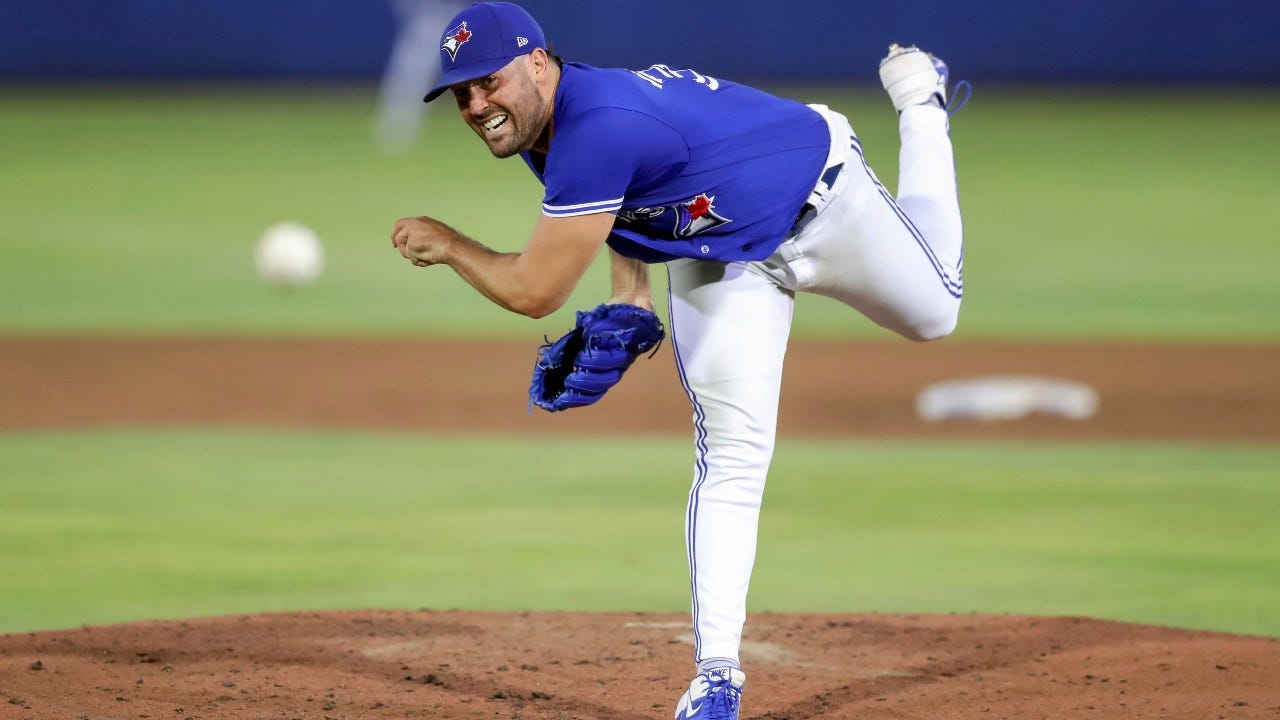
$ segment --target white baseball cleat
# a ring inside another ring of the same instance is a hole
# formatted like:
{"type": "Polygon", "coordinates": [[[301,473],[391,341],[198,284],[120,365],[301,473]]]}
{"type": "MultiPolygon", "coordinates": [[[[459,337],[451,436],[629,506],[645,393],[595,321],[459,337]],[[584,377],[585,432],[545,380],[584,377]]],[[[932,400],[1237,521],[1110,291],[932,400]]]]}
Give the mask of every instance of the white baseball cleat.
{"type": "Polygon", "coordinates": [[[940,108],[945,108],[948,73],[947,67],[943,61],[913,46],[902,47],[895,43],[890,46],[888,55],[881,61],[879,68],[880,79],[898,112],[913,105],[932,104],[940,108]]]}
{"type": "Polygon", "coordinates": [[[699,673],[692,682],[690,687],[680,699],[675,712],[675,720],[738,720],[738,714],[742,688],[745,683],[745,675],[741,670],[734,668],[718,668],[699,673]]]}

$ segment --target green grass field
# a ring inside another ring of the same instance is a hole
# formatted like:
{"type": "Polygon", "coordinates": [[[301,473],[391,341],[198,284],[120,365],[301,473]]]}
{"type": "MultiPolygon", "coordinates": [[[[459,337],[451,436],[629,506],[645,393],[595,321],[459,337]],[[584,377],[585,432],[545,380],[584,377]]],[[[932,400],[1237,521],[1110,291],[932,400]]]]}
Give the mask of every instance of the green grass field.
{"type": "MultiPolygon", "coordinates": [[[[359,434],[186,430],[9,435],[0,439],[0,632],[155,618],[293,609],[393,607],[684,611],[688,605],[681,522],[692,452],[683,438],[603,443],[359,434]]],[[[753,610],[1075,614],[1280,636],[1280,540],[1277,448],[897,442],[821,442],[784,440],[771,476],[751,603],[753,610]]]]}
{"type": "MultiPolygon", "coordinates": [[[[681,522],[692,459],[686,438],[604,442],[561,438],[546,444],[515,439],[138,427],[124,430],[0,434],[0,632],[155,618],[312,608],[423,607],[684,610],[688,605],[681,522]]],[[[434,117],[424,142],[406,156],[384,157],[371,141],[373,94],[366,89],[61,90],[9,88],[0,96],[0,333],[128,333],[541,337],[567,328],[573,311],[604,299],[606,279],[598,267],[563,311],[541,321],[523,319],[498,311],[445,269],[413,269],[391,249],[386,233],[397,216],[435,213],[498,249],[518,250],[537,216],[540,189],[521,163],[493,161],[454,117],[434,117]],[[253,274],[250,249],[264,227],[287,218],[315,227],[327,246],[329,267],[318,283],[291,293],[264,287],[253,274]]],[[[1274,446],[870,442],[788,442],[780,445],[765,506],[752,609],[787,611],[964,611],[1072,614],[1280,636],[1279,450],[1274,446]]],[[[1271,239],[1280,223],[1279,107],[1263,90],[1054,91],[982,87],[953,123],[967,231],[965,304],[958,339],[1280,341],[1280,290],[1271,277],[1280,249],[1271,239]]],[[[882,180],[895,184],[895,116],[880,93],[799,89],[784,93],[849,113],[882,180]]],[[[797,336],[888,338],[865,321],[825,299],[801,299],[797,336]]]]}
{"type": "MultiPolygon", "coordinates": [[[[387,237],[394,219],[405,215],[436,214],[500,250],[521,248],[539,212],[540,187],[518,160],[498,161],[447,110],[433,118],[423,143],[406,156],[384,157],[371,141],[372,93],[321,89],[141,93],[104,89],[90,92],[13,91],[0,95],[0,198],[0,331],[432,334],[540,336],[573,316],[571,307],[541,324],[495,312],[446,269],[414,269],[392,251],[387,237]],[[287,219],[309,224],[326,242],[331,267],[320,282],[303,293],[274,293],[254,278],[249,255],[257,235],[270,224],[287,219]]],[[[953,124],[966,226],[966,297],[960,332],[962,337],[1072,337],[1275,340],[1280,337],[1280,290],[1271,278],[1280,250],[1271,235],[1280,222],[1280,138],[1266,130],[1280,124],[1280,108],[1264,91],[1191,89],[1141,92],[1026,91],[981,87],[953,124]]],[[[823,101],[850,115],[882,180],[895,184],[897,143],[893,112],[881,93],[806,89],[780,92],[805,101],[823,101]]],[[[795,329],[800,336],[880,336],[880,331],[832,302],[803,298],[795,329]]],[[[603,267],[596,270],[570,304],[592,306],[606,295],[603,267]]]]}

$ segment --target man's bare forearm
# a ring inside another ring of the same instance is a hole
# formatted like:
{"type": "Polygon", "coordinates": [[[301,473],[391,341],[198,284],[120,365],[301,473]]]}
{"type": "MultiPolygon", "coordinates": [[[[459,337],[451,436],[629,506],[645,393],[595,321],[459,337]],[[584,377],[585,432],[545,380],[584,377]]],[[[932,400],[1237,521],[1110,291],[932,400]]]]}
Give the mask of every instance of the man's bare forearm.
{"type": "Polygon", "coordinates": [[[475,240],[459,233],[450,244],[444,260],[460,277],[489,300],[509,311],[534,317],[545,315],[542,311],[545,302],[538,302],[537,293],[527,287],[517,270],[520,253],[500,253],[487,247],[475,240]]]}
{"type": "Polygon", "coordinates": [[[536,318],[552,313],[563,305],[604,243],[614,218],[610,213],[597,213],[565,218],[540,217],[524,250],[518,253],[499,253],[440,221],[427,216],[400,219],[396,222],[391,235],[393,244],[406,259],[421,267],[442,264],[448,265],[469,284],[488,299],[510,311],[536,318]]]}

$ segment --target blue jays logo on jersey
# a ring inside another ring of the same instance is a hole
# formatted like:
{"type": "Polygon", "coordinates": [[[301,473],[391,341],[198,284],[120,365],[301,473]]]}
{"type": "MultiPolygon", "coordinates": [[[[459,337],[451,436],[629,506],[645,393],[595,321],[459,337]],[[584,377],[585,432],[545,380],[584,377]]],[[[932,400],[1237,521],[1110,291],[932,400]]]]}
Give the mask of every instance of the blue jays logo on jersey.
{"type": "Polygon", "coordinates": [[[448,52],[451,60],[456,61],[456,55],[461,46],[470,40],[473,34],[467,27],[467,22],[465,21],[445,33],[441,47],[441,50],[448,52]]]}
{"type": "Polygon", "coordinates": [[[687,238],[731,222],[731,220],[720,215],[714,211],[715,196],[709,196],[702,192],[694,198],[674,206],[677,214],[676,226],[674,230],[675,237],[687,238]]]}

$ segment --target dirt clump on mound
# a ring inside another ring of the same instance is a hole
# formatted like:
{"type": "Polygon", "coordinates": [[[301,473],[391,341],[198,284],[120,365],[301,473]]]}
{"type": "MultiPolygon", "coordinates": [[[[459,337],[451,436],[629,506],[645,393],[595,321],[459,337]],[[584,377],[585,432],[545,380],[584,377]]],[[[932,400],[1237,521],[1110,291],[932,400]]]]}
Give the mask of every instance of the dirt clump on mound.
{"type": "MultiPolygon", "coordinates": [[[[344,719],[439,718],[532,718],[633,720],[667,718],[691,677],[691,638],[685,616],[629,613],[507,613],[369,610],[357,612],[297,613],[142,623],[0,636],[0,718],[183,718],[209,720],[256,718],[344,719]]],[[[1070,618],[963,615],[828,615],[758,614],[749,619],[742,657],[748,677],[741,717],[798,720],[813,718],[1055,718],[1280,718],[1280,643],[1273,639],[1070,618]]]]}

